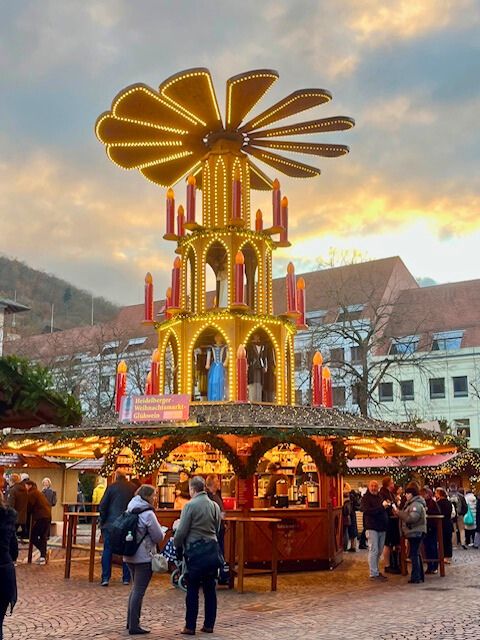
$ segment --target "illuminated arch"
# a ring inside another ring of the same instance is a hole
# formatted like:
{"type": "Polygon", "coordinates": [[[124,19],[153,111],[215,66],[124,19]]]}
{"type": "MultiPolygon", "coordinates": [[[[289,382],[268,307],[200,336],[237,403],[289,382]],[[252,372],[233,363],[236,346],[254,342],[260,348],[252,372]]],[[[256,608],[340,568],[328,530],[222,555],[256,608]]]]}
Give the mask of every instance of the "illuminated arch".
{"type": "Polygon", "coordinates": [[[282,376],[278,373],[283,370],[282,363],[283,359],[280,347],[273,333],[267,326],[261,324],[257,324],[248,330],[244,338],[244,344],[246,345],[250,339],[251,336],[256,332],[262,331],[268,334],[273,346],[277,365],[276,368],[277,372],[275,384],[276,393],[275,402],[277,404],[281,404],[283,395],[282,376]]]}
{"type": "Polygon", "coordinates": [[[212,329],[221,334],[224,339],[227,346],[229,366],[228,367],[228,377],[229,399],[234,398],[234,366],[232,366],[235,361],[232,344],[228,336],[219,324],[214,321],[209,321],[197,330],[193,336],[188,346],[187,357],[187,378],[185,392],[186,393],[191,396],[193,391],[192,385],[193,375],[193,360],[195,345],[201,334],[211,329],[212,329]]]}
{"type": "Polygon", "coordinates": [[[175,343],[175,347],[177,356],[176,364],[177,368],[177,392],[181,389],[182,383],[182,355],[180,343],[180,340],[173,328],[172,328],[165,333],[159,346],[161,367],[160,365],[159,386],[160,390],[165,389],[165,366],[166,354],[169,343],[173,339],[175,343]]]}
{"type": "Polygon", "coordinates": [[[202,274],[202,286],[200,290],[202,292],[201,299],[203,312],[206,307],[206,280],[207,260],[209,251],[212,245],[217,243],[223,246],[225,250],[227,258],[227,281],[228,285],[227,294],[227,306],[231,306],[232,296],[232,282],[231,253],[230,247],[228,245],[222,237],[214,236],[209,239],[204,248],[203,254],[201,258],[200,264],[203,265],[202,274]]]}

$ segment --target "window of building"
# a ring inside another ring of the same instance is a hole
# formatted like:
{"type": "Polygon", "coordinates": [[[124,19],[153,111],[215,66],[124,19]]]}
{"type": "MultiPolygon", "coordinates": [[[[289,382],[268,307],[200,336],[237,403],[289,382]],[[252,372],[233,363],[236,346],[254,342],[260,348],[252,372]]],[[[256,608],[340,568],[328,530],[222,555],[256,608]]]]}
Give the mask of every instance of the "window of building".
{"type": "Polygon", "coordinates": [[[295,392],[295,403],[298,405],[302,405],[303,403],[303,393],[301,389],[297,389],[295,392]]]}
{"type": "Polygon", "coordinates": [[[338,407],[345,407],[346,398],[345,387],[340,386],[338,387],[332,387],[333,406],[338,407]]]}
{"type": "Polygon", "coordinates": [[[468,397],[468,380],[467,376],[458,376],[452,377],[454,397],[468,397]]]}
{"type": "Polygon", "coordinates": [[[110,386],[111,376],[107,375],[102,375],[100,378],[100,391],[103,392],[109,392],[110,390],[110,386]]]}
{"type": "Polygon", "coordinates": [[[337,366],[344,363],[345,359],[345,355],[344,348],[333,348],[331,349],[330,350],[330,362],[332,366],[337,366]]]}
{"type": "Polygon", "coordinates": [[[393,382],[384,382],[379,384],[379,398],[380,402],[393,402],[393,382]]]}
{"type": "Polygon", "coordinates": [[[404,401],[410,400],[414,400],[414,380],[407,380],[405,381],[400,381],[401,400],[404,401]]]}
{"type": "Polygon", "coordinates": [[[431,351],[437,351],[460,349],[461,345],[463,336],[463,331],[453,331],[449,332],[445,332],[437,333],[433,335],[432,346],[431,351]]]}
{"type": "Polygon", "coordinates": [[[430,399],[436,399],[445,398],[445,378],[432,378],[429,380],[430,392],[430,399]]]}
{"type": "Polygon", "coordinates": [[[358,346],[352,346],[351,349],[351,360],[353,364],[358,364],[362,363],[362,347],[358,346]]]}
{"type": "Polygon", "coordinates": [[[455,419],[454,422],[457,434],[465,437],[470,438],[471,434],[470,425],[470,419],[466,418],[464,419],[455,419]]]}
{"type": "Polygon", "coordinates": [[[415,352],[418,346],[418,340],[419,340],[417,336],[411,336],[392,340],[392,342],[389,353],[391,355],[409,355],[415,352]]]}
{"type": "Polygon", "coordinates": [[[326,319],[327,314],[327,310],[317,310],[306,314],[307,324],[311,327],[320,326],[324,324],[326,319]]]}
{"type": "Polygon", "coordinates": [[[135,338],[129,339],[129,340],[126,346],[125,351],[134,351],[142,345],[147,341],[147,337],[137,337],[139,338],[135,338]]]}
{"type": "Polygon", "coordinates": [[[363,304],[357,304],[355,305],[350,305],[346,307],[339,307],[336,323],[349,322],[357,320],[361,317],[364,306],[363,304]]]}
{"type": "Polygon", "coordinates": [[[112,341],[105,343],[102,349],[101,355],[103,356],[110,355],[116,353],[117,350],[120,344],[120,341],[116,340],[117,341],[112,341]]]}

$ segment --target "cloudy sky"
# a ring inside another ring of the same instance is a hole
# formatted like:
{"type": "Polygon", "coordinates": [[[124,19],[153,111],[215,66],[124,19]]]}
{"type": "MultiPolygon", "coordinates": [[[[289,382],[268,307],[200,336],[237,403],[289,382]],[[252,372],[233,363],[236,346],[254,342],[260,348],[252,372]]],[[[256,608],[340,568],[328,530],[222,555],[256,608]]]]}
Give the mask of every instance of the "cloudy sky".
{"type": "MultiPolygon", "coordinates": [[[[141,302],[145,270],[153,271],[159,297],[167,284],[173,255],[172,245],[162,240],[165,192],[134,171],[125,172],[110,162],[93,132],[95,120],[121,88],[139,81],[156,88],[167,76],[189,67],[206,66],[212,71],[219,100],[223,100],[226,78],[253,68],[273,68],[281,77],[259,105],[259,111],[298,88],[321,87],[332,91],[333,102],[307,114],[306,119],[346,114],[356,119],[356,129],[316,139],[349,144],[351,153],[340,159],[306,159],[322,169],[321,177],[307,180],[281,179],[283,193],[289,196],[292,248],[277,257],[280,272],[286,259],[294,258],[298,272],[312,268],[331,248],[360,250],[372,258],[400,255],[414,275],[445,282],[479,277],[480,214],[480,81],[480,3],[476,0],[361,0],[243,0],[239,3],[228,0],[19,0],[2,4],[0,29],[0,251],[122,304],[141,302]]],[[[259,193],[253,197],[253,206],[269,210],[269,198],[259,193]]]]}

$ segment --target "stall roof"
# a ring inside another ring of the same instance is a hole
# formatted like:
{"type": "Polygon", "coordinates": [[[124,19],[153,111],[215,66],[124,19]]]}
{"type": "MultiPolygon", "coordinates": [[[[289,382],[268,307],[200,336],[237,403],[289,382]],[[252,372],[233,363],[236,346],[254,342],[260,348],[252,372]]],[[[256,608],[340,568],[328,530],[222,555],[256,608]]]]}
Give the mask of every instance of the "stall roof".
{"type": "Polygon", "coordinates": [[[0,454],[0,466],[14,468],[35,468],[39,469],[56,468],[63,466],[58,463],[50,461],[41,456],[27,454],[9,453],[7,454],[0,454]]]}
{"type": "Polygon", "coordinates": [[[67,465],[68,470],[79,471],[94,471],[99,472],[102,468],[104,461],[104,457],[97,459],[93,459],[85,458],[76,462],[67,465]]]}
{"type": "Polygon", "coordinates": [[[441,466],[455,457],[458,453],[449,453],[445,454],[428,455],[424,456],[399,458],[395,457],[373,458],[360,458],[347,461],[348,469],[353,472],[357,469],[365,469],[407,467],[434,467],[441,466]]]}

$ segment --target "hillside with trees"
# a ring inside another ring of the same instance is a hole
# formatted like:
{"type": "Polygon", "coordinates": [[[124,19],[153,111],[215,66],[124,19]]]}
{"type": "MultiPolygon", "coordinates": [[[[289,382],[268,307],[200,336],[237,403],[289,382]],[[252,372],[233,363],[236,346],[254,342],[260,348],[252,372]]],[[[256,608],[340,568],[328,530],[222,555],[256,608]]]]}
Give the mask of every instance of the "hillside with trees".
{"type": "MultiPolygon", "coordinates": [[[[19,303],[30,307],[31,311],[15,315],[16,328],[15,332],[23,336],[34,335],[50,331],[53,305],[53,324],[54,330],[63,330],[77,326],[90,325],[92,320],[92,294],[76,287],[68,282],[45,272],[33,269],[21,261],[4,256],[0,256],[0,298],[16,299],[19,303]]],[[[93,319],[95,324],[107,321],[114,317],[118,311],[118,307],[101,297],[93,297],[93,319]]],[[[10,330],[10,317],[7,325],[10,330]]]]}

